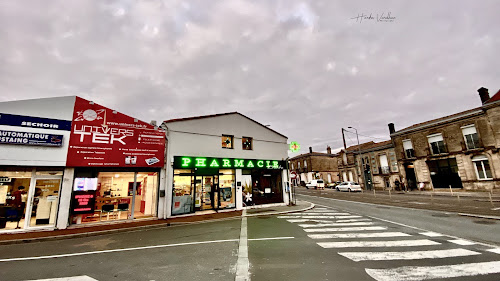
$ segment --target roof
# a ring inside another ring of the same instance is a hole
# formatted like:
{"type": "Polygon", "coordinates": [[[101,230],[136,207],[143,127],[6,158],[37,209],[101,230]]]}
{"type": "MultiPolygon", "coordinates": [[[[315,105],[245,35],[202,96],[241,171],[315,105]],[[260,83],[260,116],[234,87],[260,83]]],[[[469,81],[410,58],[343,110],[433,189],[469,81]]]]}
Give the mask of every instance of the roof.
{"type": "Polygon", "coordinates": [[[283,137],[288,139],[286,136],[252,119],[238,112],[226,112],[228,113],[223,113],[207,115],[189,117],[172,119],[163,121],[163,123],[169,123],[187,121],[201,119],[217,117],[221,116],[237,114],[250,120],[271,131],[283,137]]]}
{"type": "Polygon", "coordinates": [[[500,99],[500,89],[495,95],[485,102],[485,104],[492,103],[492,102],[499,101],[500,99]]]}
{"type": "Polygon", "coordinates": [[[298,155],[289,159],[290,160],[294,160],[305,157],[312,156],[316,156],[331,157],[335,157],[339,155],[337,154],[332,154],[317,152],[308,152],[310,153],[306,153],[298,155]]]}
{"type": "Polygon", "coordinates": [[[485,102],[482,106],[471,109],[450,115],[415,124],[395,132],[390,135],[393,136],[397,135],[405,133],[424,127],[437,125],[441,123],[449,122],[454,121],[458,119],[462,119],[482,114],[485,107],[487,108],[493,106],[497,106],[492,103],[497,103],[500,99],[500,89],[495,95],[485,102]]]}
{"type": "Polygon", "coordinates": [[[392,141],[391,140],[387,140],[387,141],[378,142],[376,143],[372,141],[360,144],[358,149],[358,145],[351,146],[346,149],[347,152],[355,152],[359,150],[363,151],[367,150],[371,150],[377,148],[385,146],[392,145],[392,141]]]}

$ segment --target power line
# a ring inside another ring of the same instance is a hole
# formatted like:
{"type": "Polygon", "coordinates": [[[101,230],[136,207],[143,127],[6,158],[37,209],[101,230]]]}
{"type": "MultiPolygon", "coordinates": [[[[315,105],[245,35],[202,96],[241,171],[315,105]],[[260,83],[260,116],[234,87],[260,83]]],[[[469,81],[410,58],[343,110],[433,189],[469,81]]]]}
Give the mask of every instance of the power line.
{"type": "MultiPolygon", "coordinates": [[[[358,133],[359,136],[362,136],[370,138],[384,140],[388,140],[385,138],[380,138],[371,136],[365,135],[358,133]]],[[[343,131],[349,132],[355,134],[355,132],[343,129],[345,130],[343,131]]]]}

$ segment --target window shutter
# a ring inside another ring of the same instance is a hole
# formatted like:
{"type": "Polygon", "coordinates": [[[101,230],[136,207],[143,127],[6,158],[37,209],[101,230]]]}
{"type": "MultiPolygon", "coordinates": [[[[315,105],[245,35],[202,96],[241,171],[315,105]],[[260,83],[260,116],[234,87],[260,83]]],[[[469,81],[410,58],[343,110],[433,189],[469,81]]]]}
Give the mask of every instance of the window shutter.
{"type": "Polygon", "coordinates": [[[429,143],[437,142],[439,141],[443,141],[443,139],[442,134],[436,134],[428,136],[428,139],[429,143]]]}
{"type": "Polygon", "coordinates": [[[463,127],[462,130],[464,136],[467,135],[476,134],[477,132],[475,126],[466,126],[468,127],[463,127]]]}
{"type": "Polygon", "coordinates": [[[403,140],[403,144],[404,150],[413,149],[411,140],[403,140]]]}

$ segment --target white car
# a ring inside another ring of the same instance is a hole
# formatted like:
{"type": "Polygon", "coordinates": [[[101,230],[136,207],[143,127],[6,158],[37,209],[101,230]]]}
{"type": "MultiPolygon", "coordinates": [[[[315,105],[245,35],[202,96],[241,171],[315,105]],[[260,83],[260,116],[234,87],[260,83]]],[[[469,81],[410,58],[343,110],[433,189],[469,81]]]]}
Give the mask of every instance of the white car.
{"type": "Polygon", "coordinates": [[[362,191],[361,187],[358,183],[354,182],[343,182],[336,186],[336,189],[339,191],[345,191],[352,192],[357,191],[361,192],[362,191]]]}
{"type": "Polygon", "coordinates": [[[314,187],[316,189],[324,189],[325,185],[323,180],[321,179],[317,179],[319,180],[313,180],[306,184],[306,188],[309,189],[310,187],[314,187]]]}

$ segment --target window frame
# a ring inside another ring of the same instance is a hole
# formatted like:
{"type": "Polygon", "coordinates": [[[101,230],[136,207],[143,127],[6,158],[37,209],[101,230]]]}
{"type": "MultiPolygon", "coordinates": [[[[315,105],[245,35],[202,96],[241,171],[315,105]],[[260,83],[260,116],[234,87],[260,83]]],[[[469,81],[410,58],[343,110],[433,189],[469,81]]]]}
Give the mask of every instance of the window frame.
{"type": "Polygon", "coordinates": [[[465,145],[467,150],[471,150],[480,148],[479,137],[476,126],[473,124],[472,124],[465,126],[461,127],[462,133],[463,139],[464,137],[465,145]],[[469,128],[474,128],[475,133],[466,135],[463,131],[469,128]],[[471,140],[472,144],[474,147],[469,147],[469,141],[467,140],[467,136],[471,136],[471,140]],[[472,136],[476,135],[476,140],[474,140],[472,136]]]}
{"type": "Polygon", "coordinates": [[[431,154],[434,155],[446,154],[447,152],[446,144],[445,144],[443,135],[441,134],[443,133],[435,133],[437,134],[432,134],[427,136],[429,146],[431,154]],[[441,138],[441,140],[437,141],[430,142],[430,139],[438,136],[442,137],[441,138]],[[435,153],[432,144],[436,144],[435,147],[437,148],[438,152],[439,153],[435,153]],[[442,145],[441,147],[440,143],[441,141],[442,145]],[[442,150],[441,152],[441,148],[442,146],[442,150]]]}
{"type": "Polygon", "coordinates": [[[411,139],[404,139],[406,140],[402,140],[403,148],[406,159],[416,158],[415,157],[415,153],[411,139]],[[412,148],[405,148],[405,143],[409,143],[411,147],[412,148]]]}
{"type": "Polygon", "coordinates": [[[491,169],[491,165],[489,164],[489,160],[487,156],[483,155],[478,155],[473,157],[472,156],[471,160],[473,163],[473,164],[477,179],[480,180],[493,180],[492,170],[491,169]],[[481,178],[479,175],[479,171],[476,163],[479,162],[481,165],[482,170],[484,177],[485,178],[481,178]],[[484,162],[486,161],[489,167],[489,172],[491,176],[492,177],[488,177],[485,167],[484,162]]]}
{"type": "Polygon", "coordinates": [[[251,137],[247,137],[243,136],[242,139],[242,150],[253,150],[253,138],[251,137]],[[245,148],[244,142],[245,144],[245,139],[250,141],[250,147],[249,149],[245,148]]]}
{"type": "MultiPolygon", "coordinates": [[[[221,141],[223,137],[224,138],[231,138],[231,147],[225,147],[223,146],[220,148],[227,149],[234,149],[234,135],[227,135],[223,134],[221,137],[221,141]]],[[[222,143],[220,144],[222,145],[222,143]]]]}

